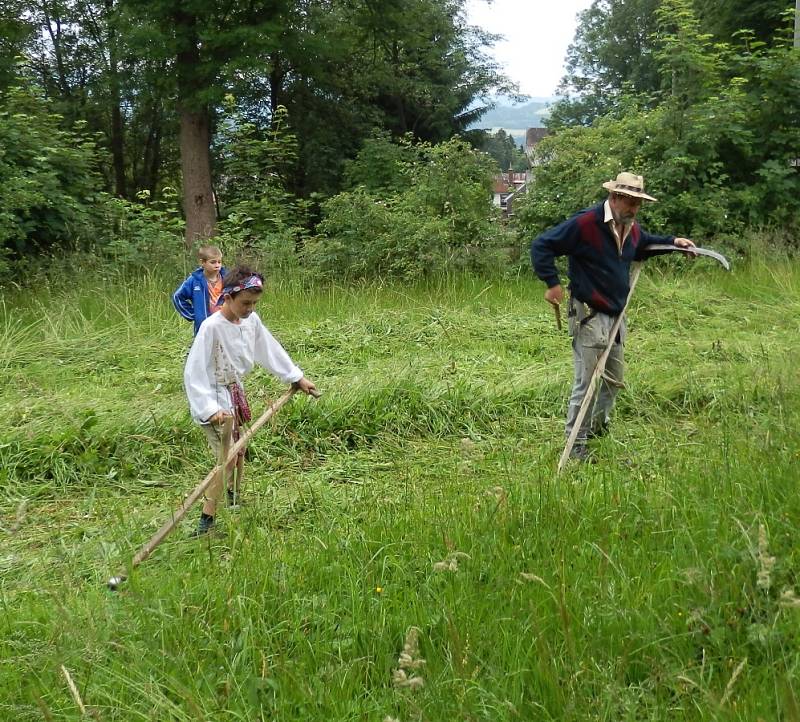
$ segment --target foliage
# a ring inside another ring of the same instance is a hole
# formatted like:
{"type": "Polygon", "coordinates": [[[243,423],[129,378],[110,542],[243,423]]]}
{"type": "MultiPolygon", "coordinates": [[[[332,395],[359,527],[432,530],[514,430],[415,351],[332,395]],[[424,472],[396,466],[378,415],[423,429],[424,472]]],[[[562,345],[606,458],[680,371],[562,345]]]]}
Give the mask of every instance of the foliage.
{"type": "Polygon", "coordinates": [[[298,160],[297,139],[290,127],[286,108],[279,107],[273,115],[271,127],[263,134],[256,125],[246,120],[236,108],[234,97],[228,96],[226,103],[229,113],[221,120],[218,138],[219,146],[218,155],[221,159],[219,171],[219,190],[222,201],[219,228],[220,242],[235,255],[246,253],[259,255],[268,268],[284,266],[295,258],[295,248],[301,246],[308,222],[307,205],[288,191],[287,187],[298,160]]]}
{"type": "Polygon", "coordinates": [[[326,0],[268,0],[231,7],[229,3],[164,0],[10,0],[0,12],[0,40],[10,62],[22,51],[33,74],[69,124],[78,119],[85,120],[90,131],[102,133],[101,145],[112,152],[101,168],[108,189],[133,201],[138,190],[148,190],[155,200],[162,186],[180,186],[179,108],[207,113],[212,131],[227,93],[235,95],[241,114],[264,133],[279,105],[289,109],[300,154],[289,178],[289,191],[307,200],[316,192],[336,193],[340,188],[344,161],[353,157],[374,128],[438,142],[463,128],[483,111],[488,93],[512,90],[484,50],[493,38],[464,24],[464,0],[397,2],[393,0],[332,4],[326,0]]]}
{"type": "Polygon", "coordinates": [[[659,88],[658,69],[653,55],[654,51],[652,36],[656,28],[656,9],[660,4],[660,0],[593,0],[592,4],[580,14],[575,37],[567,52],[566,63],[567,71],[559,86],[559,95],[563,97],[554,105],[546,121],[549,128],[554,129],[573,124],[586,125],[615,108],[622,94],[630,94],[647,97],[659,88]]]}
{"type": "Polygon", "coordinates": [[[177,206],[177,192],[172,188],[164,187],[159,200],[151,201],[148,191],[140,191],[136,203],[119,198],[104,196],[104,226],[106,233],[93,249],[99,256],[112,259],[117,263],[140,269],[159,265],[167,259],[174,258],[183,246],[182,239],[184,224],[177,206]]]}
{"type": "Polygon", "coordinates": [[[33,32],[31,24],[24,16],[24,0],[5,0],[0,7],[0,94],[9,87],[16,84],[19,73],[18,68],[19,59],[33,32]]]}
{"type": "Polygon", "coordinates": [[[783,26],[782,15],[792,5],[784,0],[694,0],[694,6],[704,26],[719,40],[730,41],[739,31],[746,30],[750,32],[761,42],[770,43],[783,26]]]}
{"type": "Polygon", "coordinates": [[[62,129],[60,116],[53,114],[43,99],[21,88],[15,87],[8,90],[0,99],[0,249],[6,254],[47,253],[93,239],[100,229],[101,210],[99,206],[101,185],[97,171],[98,151],[93,138],[85,132],[85,124],[78,124],[71,130],[62,129]]]}
{"type": "Polygon", "coordinates": [[[516,142],[514,138],[501,128],[497,132],[492,134],[485,132],[481,134],[481,141],[476,146],[490,155],[496,162],[500,170],[505,171],[511,170],[517,172],[522,172],[528,170],[528,161],[524,151],[516,142]]]}
{"type": "Polygon", "coordinates": [[[420,152],[423,146],[415,146],[408,135],[402,142],[393,142],[389,131],[374,131],[370,138],[366,139],[356,157],[345,164],[345,189],[350,190],[361,186],[374,195],[390,195],[400,192],[406,188],[406,180],[403,172],[404,168],[421,160],[420,152]]]}
{"type": "Polygon", "coordinates": [[[491,91],[510,92],[510,85],[484,51],[493,38],[465,24],[463,17],[464,0],[413,0],[405,3],[394,0],[334,4],[321,0],[293,4],[287,12],[281,45],[269,56],[272,70],[268,77],[255,75],[253,93],[257,95],[258,82],[268,81],[259,96],[269,98],[269,108],[286,105],[298,136],[300,155],[299,171],[292,189],[306,197],[314,191],[330,195],[340,190],[344,162],[356,155],[364,141],[377,129],[398,138],[410,132],[415,139],[437,143],[464,129],[487,108],[484,101],[491,91]]]}
{"type": "Polygon", "coordinates": [[[51,113],[47,101],[20,88],[10,88],[0,101],[0,257],[0,271],[5,276],[19,266],[19,260],[37,255],[56,256],[69,249],[89,250],[117,261],[141,266],[151,264],[165,254],[173,257],[182,223],[175,209],[174,197],[166,187],[160,201],[151,204],[148,191],[141,192],[135,203],[113,197],[102,191],[103,184],[97,169],[103,156],[83,123],[76,124],[73,130],[62,129],[62,116],[51,113]]]}
{"type": "Polygon", "coordinates": [[[800,215],[800,201],[796,192],[797,169],[788,165],[800,146],[800,65],[796,51],[785,43],[767,47],[749,40],[742,48],[717,43],[701,31],[688,0],[665,0],[659,11],[659,29],[654,56],[664,83],[656,108],[650,108],[634,95],[622,95],[613,113],[596,121],[591,127],[567,129],[544,140],[537,149],[539,162],[534,168],[534,183],[528,197],[517,202],[514,211],[526,238],[602,197],[601,183],[623,169],[643,173],[650,189],[660,202],[642,210],[643,221],[657,228],[702,239],[716,236],[733,241],[746,226],[796,224],[800,215]]]}
{"type": "MultiPolygon", "coordinates": [[[[560,99],[552,108],[547,120],[547,126],[553,129],[575,124],[588,125],[601,116],[615,111],[623,95],[636,96],[643,105],[650,107],[657,101],[657,93],[662,86],[666,67],[671,61],[684,62],[694,50],[677,42],[671,49],[676,57],[670,58],[664,43],[665,28],[681,26],[686,32],[690,23],[695,23],[694,35],[699,37],[701,27],[704,39],[730,44],[743,32],[757,42],[753,50],[765,43],[772,47],[780,46],[786,20],[781,18],[787,7],[785,0],[690,0],[678,3],[655,0],[593,0],[592,5],[581,13],[574,39],[567,52],[566,71],[559,88],[560,99]]],[[[692,76],[683,74],[683,81],[691,86],[692,76]]],[[[702,59],[695,53],[695,62],[702,59]]]]}
{"type": "Polygon", "coordinates": [[[332,198],[323,205],[323,219],[318,228],[319,235],[307,246],[305,257],[307,265],[328,277],[398,276],[412,278],[457,268],[477,268],[496,263],[497,245],[503,240],[491,203],[491,181],[494,165],[488,157],[474,150],[462,140],[455,139],[436,145],[414,144],[407,138],[397,149],[386,139],[372,138],[351,168],[351,179],[367,183],[332,198]],[[391,160],[394,165],[385,164],[379,176],[373,172],[374,160],[391,160]],[[381,192],[378,196],[373,189],[376,184],[381,192]]]}

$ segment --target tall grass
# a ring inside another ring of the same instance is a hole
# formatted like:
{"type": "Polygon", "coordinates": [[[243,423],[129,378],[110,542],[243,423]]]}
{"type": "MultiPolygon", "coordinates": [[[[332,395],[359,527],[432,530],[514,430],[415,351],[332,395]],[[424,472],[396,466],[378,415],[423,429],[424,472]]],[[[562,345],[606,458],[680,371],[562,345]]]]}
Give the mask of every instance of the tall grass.
{"type": "MultiPolygon", "coordinates": [[[[80,719],[60,666],[69,670],[91,715],[100,720],[440,720],[799,719],[798,498],[798,265],[752,265],[725,276],[699,264],[666,273],[653,261],[637,291],[630,317],[629,373],[610,436],[595,445],[598,462],[554,476],[570,375],[569,340],[556,330],[538,284],[529,279],[491,281],[451,277],[412,287],[392,284],[315,288],[298,279],[273,281],[259,306],[261,316],[325,394],[319,402],[297,397],[251,445],[245,506],[239,513],[222,512],[220,532],[199,542],[186,539],[192,518],[112,595],[103,584],[143,543],[213,463],[185,409],[180,370],[192,333],[169,306],[174,280],[152,273],[7,298],[0,308],[4,424],[0,437],[0,720],[80,719]],[[411,628],[420,630],[411,663],[401,656],[411,628]]],[[[248,385],[256,411],[277,394],[280,385],[261,372],[248,385]]]]}

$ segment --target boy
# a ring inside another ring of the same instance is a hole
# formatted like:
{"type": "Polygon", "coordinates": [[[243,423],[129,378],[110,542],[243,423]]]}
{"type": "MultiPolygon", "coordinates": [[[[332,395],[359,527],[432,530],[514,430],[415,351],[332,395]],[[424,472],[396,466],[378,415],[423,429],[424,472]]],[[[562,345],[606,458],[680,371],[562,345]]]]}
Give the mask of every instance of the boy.
{"type": "Polygon", "coordinates": [[[203,321],[217,310],[217,305],[223,286],[223,280],[227,271],[222,267],[222,254],[218,247],[211,245],[203,245],[198,250],[198,255],[200,266],[190,274],[172,296],[173,304],[180,315],[189,320],[194,322],[194,334],[196,335],[203,321]]]}
{"type": "MultiPolygon", "coordinates": [[[[214,314],[200,327],[187,357],[184,373],[184,383],[193,419],[202,427],[212,449],[218,455],[221,444],[220,426],[228,416],[234,419],[234,439],[238,438],[238,426],[251,418],[241,381],[257,363],[286,383],[292,383],[307,394],[317,390],[315,386],[293,362],[287,353],[260,320],[254,309],[263,292],[263,277],[250,269],[239,267],[227,274],[222,292],[223,304],[218,313],[214,314]]],[[[195,537],[207,533],[214,525],[217,503],[222,492],[221,485],[213,485],[206,498],[195,537]]],[[[230,464],[229,473],[238,468],[235,487],[231,472],[228,476],[228,501],[233,505],[240,490],[242,456],[230,464]]]]}

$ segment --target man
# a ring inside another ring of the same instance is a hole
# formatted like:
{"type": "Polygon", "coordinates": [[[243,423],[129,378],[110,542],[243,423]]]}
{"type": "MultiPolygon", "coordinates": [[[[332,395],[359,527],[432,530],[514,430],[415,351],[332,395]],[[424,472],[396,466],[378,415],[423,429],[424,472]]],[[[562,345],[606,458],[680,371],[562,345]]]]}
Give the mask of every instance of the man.
{"type": "MultiPolygon", "coordinates": [[[[544,299],[558,307],[564,296],[554,258],[569,255],[568,270],[570,296],[568,316],[573,352],[574,380],[568,408],[565,433],[570,436],[598,359],[608,344],[610,331],[617,317],[623,312],[630,289],[629,278],[631,263],[656,254],[647,250],[650,244],[667,244],[685,248],[695,247],[694,243],[686,238],[653,235],[643,231],[635,219],[643,201],[657,201],[645,192],[643,177],[624,171],[615,179],[602,184],[610,193],[603,203],[578,213],[535,239],[530,249],[535,272],[548,286],[544,299]]],[[[623,380],[623,349],[626,333],[624,318],[607,360],[606,370],[591,412],[587,414],[577,434],[570,456],[582,461],[590,460],[586,440],[606,433],[615,398],[623,380]]]]}

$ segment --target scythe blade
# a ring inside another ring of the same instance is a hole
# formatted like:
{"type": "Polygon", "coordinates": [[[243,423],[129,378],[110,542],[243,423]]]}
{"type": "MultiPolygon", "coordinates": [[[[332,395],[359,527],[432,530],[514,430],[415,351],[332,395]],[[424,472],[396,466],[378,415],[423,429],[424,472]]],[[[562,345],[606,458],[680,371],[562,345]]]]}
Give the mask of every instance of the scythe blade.
{"type": "Polygon", "coordinates": [[[655,250],[662,251],[673,251],[682,252],[688,254],[694,254],[707,256],[713,258],[719,262],[726,270],[730,271],[730,264],[726,257],[719,253],[711,249],[696,246],[692,247],[686,248],[665,244],[653,244],[646,246],[645,251],[655,250]]]}

